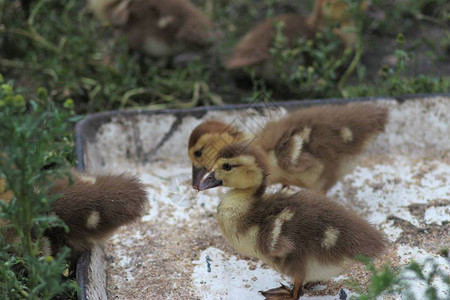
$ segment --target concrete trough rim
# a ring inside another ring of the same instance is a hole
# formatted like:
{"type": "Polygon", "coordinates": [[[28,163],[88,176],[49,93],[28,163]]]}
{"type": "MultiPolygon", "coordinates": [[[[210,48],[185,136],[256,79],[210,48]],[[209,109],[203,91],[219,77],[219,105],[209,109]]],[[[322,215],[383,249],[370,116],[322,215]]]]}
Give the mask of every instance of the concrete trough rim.
{"type": "MultiPolygon", "coordinates": [[[[92,138],[98,128],[118,115],[131,117],[137,115],[148,115],[171,114],[179,118],[189,116],[200,118],[209,111],[228,111],[241,110],[249,108],[259,109],[265,107],[265,103],[249,103],[247,104],[234,104],[219,106],[198,107],[187,109],[161,109],[157,110],[143,109],[121,110],[108,111],[92,114],[77,123],[75,127],[75,147],[77,163],[77,169],[81,172],[85,172],[85,157],[84,152],[87,140],[92,138]]],[[[100,299],[107,299],[106,280],[105,254],[102,247],[95,247],[92,251],[83,253],[78,257],[77,262],[76,279],[80,289],[79,299],[85,300],[90,299],[89,295],[91,290],[96,290],[96,296],[100,299]]],[[[386,96],[354,98],[347,99],[343,98],[311,99],[274,102],[277,106],[294,108],[298,108],[321,105],[345,104],[359,102],[367,102],[387,100],[393,100],[399,103],[427,98],[442,97],[450,97],[450,93],[436,93],[434,94],[415,94],[396,96],[386,96]]]]}

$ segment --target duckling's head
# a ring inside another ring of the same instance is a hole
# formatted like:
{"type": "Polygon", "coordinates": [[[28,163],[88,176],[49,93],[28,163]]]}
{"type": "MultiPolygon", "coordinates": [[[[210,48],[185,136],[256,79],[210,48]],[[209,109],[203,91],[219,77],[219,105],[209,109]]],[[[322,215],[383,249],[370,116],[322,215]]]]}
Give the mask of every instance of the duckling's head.
{"type": "MultiPolygon", "coordinates": [[[[342,23],[346,23],[351,22],[352,16],[349,10],[349,6],[348,2],[340,0],[315,0],[317,1],[316,5],[318,5],[322,8],[320,10],[321,14],[325,20],[342,23]]],[[[365,1],[359,2],[359,12],[363,13],[375,19],[384,19],[384,13],[373,5],[371,1],[365,1]]]]}
{"type": "Polygon", "coordinates": [[[205,190],[221,185],[238,189],[253,189],[258,190],[262,187],[265,187],[265,179],[268,174],[267,158],[262,150],[248,143],[240,143],[226,146],[219,153],[211,172],[203,177],[199,185],[198,190],[205,190]]]}
{"type": "Polygon", "coordinates": [[[191,133],[188,144],[188,155],[193,165],[192,176],[192,184],[194,187],[198,187],[199,182],[207,172],[211,170],[217,158],[218,154],[225,146],[240,142],[245,138],[244,134],[234,127],[218,121],[206,121],[197,126],[191,133]]]}

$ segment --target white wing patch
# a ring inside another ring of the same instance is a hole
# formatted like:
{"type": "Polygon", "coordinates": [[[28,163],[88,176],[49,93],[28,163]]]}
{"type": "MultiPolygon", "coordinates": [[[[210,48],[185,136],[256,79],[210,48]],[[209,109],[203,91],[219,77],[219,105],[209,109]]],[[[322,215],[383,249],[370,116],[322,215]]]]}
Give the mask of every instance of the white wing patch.
{"type": "Polygon", "coordinates": [[[100,222],[100,215],[98,211],[93,211],[88,217],[86,223],[86,227],[89,229],[95,229],[98,225],[100,222]]]}
{"type": "Polygon", "coordinates": [[[299,135],[295,135],[292,137],[292,141],[291,156],[291,163],[294,164],[298,161],[297,160],[301,153],[303,146],[303,142],[304,142],[303,138],[299,135]]]}
{"type": "Polygon", "coordinates": [[[300,134],[300,135],[302,138],[304,142],[305,143],[309,143],[310,139],[311,129],[310,127],[304,127],[304,128],[300,134]]]}
{"type": "Polygon", "coordinates": [[[92,176],[90,176],[78,174],[79,175],[77,175],[81,182],[86,183],[95,184],[96,182],[96,178],[92,176]]]}
{"type": "Polygon", "coordinates": [[[159,28],[164,29],[166,27],[175,20],[174,16],[170,15],[162,17],[158,20],[157,25],[159,28]]]}
{"type": "Polygon", "coordinates": [[[329,249],[335,245],[338,238],[339,232],[339,230],[335,228],[331,227],[329,227],[324,233],[324,238],[321,243],[324,248],[329,249]]]}
{"type": "Polygon", "coordinates": [[[285,208],[278,216],[275,220],[274,223],[274,228],[272,232],[271,250],[273,251],[278,241],[279,237],[281,233],[281,229],[284,222],[291,220],[294,215],[294,211],[293,213],[289,208],[285,208]]]}
{"type": "Polygon", "coordinates": [[[343,141],[345,142],[349,142],[353,141],[353,134],[349,127],[342,127],[340,131],[340,135],[343,141]]]}

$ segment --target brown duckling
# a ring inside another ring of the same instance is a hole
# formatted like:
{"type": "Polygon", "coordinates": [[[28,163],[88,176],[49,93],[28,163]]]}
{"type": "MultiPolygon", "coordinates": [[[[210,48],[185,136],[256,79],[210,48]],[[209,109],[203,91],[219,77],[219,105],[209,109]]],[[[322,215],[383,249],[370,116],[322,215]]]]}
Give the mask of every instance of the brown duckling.
{"type": "MultiPolygon", "coordinates": [[[[252,28],[238,43],[229,57],[225,60],[225,67],[230,70],[235,69],[240,69],[246,67],[257,67],[257,73],[270,80],[273,75],[273,67],[270,58],[270,49],[276,33],[276,22],[283,22],[284,26],[282,32],[286,38],[290,47],[294,46],[295,39],[301,37],[311,40],[315,38],[316,34],[321,31],[325,30],[327,23],[339,23],[340,27],[332,30],[342,41],[345,48],[353,48],[357,37],[355,23],[350,14],[347,12],[348,4],[339,0],[316,0],[312,14],[308,17],[297,14],[289,14],[277,16],[266,20],[252,28]]],[[[373,11],[370,1],[363,1],[360,5],[360,10],[364,12],[373,11]]]]}
{"type": "MultiPolygon", "coordinates": [[[[84,175],[73,171],[71,184],[68,179],[61,179],[56,181],[54,186],[49,191],[49,195],[60,195],[52,204],[51,212],[56,214],[69,227],[69,233],[60,227],[51,228],[46,230],[41,248],[44,255],[55,255],[63,245],[72,249],[74,253],[90,250],[93,246],[102,241],[121,226],[137,220],[144,212],[148,201],[146,192],[142,183],[135,177],[122,175],[118,176],[114,175],[90,176],[84,175]]],[[[7,241],[13,242],[17,240],[13,233],[9,230],[6,237],[7,241]]],[[[4,219],[1,224],[6,225],[4,219]]]]}
{"type": "Polygon", "coordinates": [[[196,187],[202,178],[212,167],[217,157],[219,151],[228,144],[233,144],[242,142],[250,138],[245,133],[230,125],[216,121],[205,121],[196,127],[191,133],[188,143],[188,155],[193,165],[192,168],[192,185],[196,187]]]}
{"type": "Polygon", "coordinates": [[[267,180],[271,183],[281,183],[285,185],[294,185],[326,193],[339,179],[354,169],[359,156],[367,147],[374,137],[383,131],[388,118],[388,108],[367,104],[347,104],[349,105],[318,106],[300,110],[292,113],[282,120],[268,123],[255,141],[269,155],[270,167],[270,174],[267,180]]]}
{"type": "Polygon", "coordinates": [[[209,46],[217,35],[212,29],[213,25],[211,21],[197,8],[192,3],[187,0],[167,0],[163,1],[153,0],[141,0],[137,1],[129,0],[89,0],[89,5],[90,9],[99,20],[108,22],[117,27],[118,32],[125,37],[130,47],[147,55],[155,57],[167,57],[209,46]]]}
{"type": "Polygon", "coordinates": [[[319,194],[305,190],[298,193],[289,195],[282,192],[269,195],[265,195],[266,179],[270,171],[265,153],[253,145],[234,144],[226,147],[221,150],[211,173],[204,177],[200,184],[200,191],[222,185],[232,188],[219,203],[217,210],[217,219],[224,237],[242,254],[260,259],[279,272],[294,279],[294,286],[291,291],[285,286],[262,292],[266,299],[299,299],[302,285],[310,282],[325,281],[338,275],[355,262],[355,257],[360,256],[374,258],[380,255],[386,247],[386,238],[369,223],[349,210],[319,194]]]}
{"type": "MultiPolygon", "coordinates": [[[[286,186],[293,185],[325,192],[330,188],[343,176],[351,171],[357,163],[358,156],[362,153],[373,138],[384,130],[388,114],[388,109],[368,104],[350,104],[339,106],[318,106],[299,110],[290,114],[281,120],[268,123],[252,142],[259,145],[269,158],[267,164],[270,170],[267,180],[267,184],[281,183],[286,186]]],[[[191,134],[188,147],[189,157],[193,163],[193,186],[197,187],[200,180],[215,160],[219,151],[226,145],[240,142],[251,139],[233,127],[216,121],[213,123],[205,122],[199,125],[191,134]],[[241,138],[214,138],[222,135],[226,130],[241,138]],[[203,152],[204,145],[208,145],[207,164],[203,156],[203,152]]]]}

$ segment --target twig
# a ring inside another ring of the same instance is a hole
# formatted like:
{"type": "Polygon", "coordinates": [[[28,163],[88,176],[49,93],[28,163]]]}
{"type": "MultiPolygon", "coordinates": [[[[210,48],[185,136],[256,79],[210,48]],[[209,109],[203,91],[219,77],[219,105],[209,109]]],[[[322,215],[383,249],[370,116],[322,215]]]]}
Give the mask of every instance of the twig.
{"type": "Polygon", "coordinates": [[[420,20],[424,20],[434,24],[442,27],[446,27],[446,25],[445,21],[441,21],[440,19],[429,16],[419,13],[414,15],[416,19],[420,21],[420,20]]]}
{"type": "Polygon", "coordinates": [[[26,64],[20,61],[11,60],[2,58],[0,58],[0,65],[3,66],[13,68],[29,68],[26,64]]]}
{"type": "Polygon", "coordinates": [[[213,0],[206,0],[205,5],[205,15],[209,17],[210,18],[214,17],[213,16],[214,7],[213,0]]]}
{"type": "Polygon", "coordinates": [[[362,43],[361,34],[358,34],[357,45],[353,59],[349,66],[341,77],[339,81],[337,86],[342,95],[342,89],[348,78],[353,72],[358,64],[361,58],[362,54],[362,43]]]}
{"type": "Polygon", "coordinates": [[[35,4],[31,11],[27,21],[28,25],[32,31],[33,28],[34,20],[34,19],[37,14],[38,13],[40,9],[43,5],[45,1],[46,0],[40,0],[39,2],[35,4]]]}
{"type": "Polygon", "coordinates": [[[131,90],[127,91],[123,96],[122,95],[120,108],[123,109],[126,105],[131,97],[133,97],[137,95],[150,94],[156,95],[162,98],[168,98],[172,101],[177,101],[172,96],[166,95],[154,90],[153,88],[138,88],[136,89],[131,90]]]}
{"type": "Polygon", "coordinates": [[[0,33],[9,33],[21,35],[29,38],[41,44],[51,50],[59,54],[60,53],[60,49],[59,49],[40,35],[36,33],[30,32],[22,29],[16,28],[12,28],[0,27],[0,33]]]}

